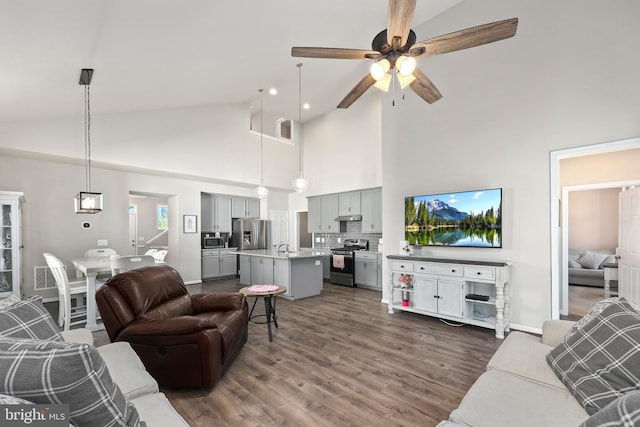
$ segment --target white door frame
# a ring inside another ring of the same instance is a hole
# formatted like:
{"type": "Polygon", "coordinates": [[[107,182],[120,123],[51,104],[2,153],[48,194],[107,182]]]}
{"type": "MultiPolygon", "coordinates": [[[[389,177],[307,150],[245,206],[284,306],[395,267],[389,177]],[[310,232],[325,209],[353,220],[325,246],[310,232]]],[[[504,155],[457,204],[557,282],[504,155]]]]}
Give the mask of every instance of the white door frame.
{"type": "Polygon", "coordinates": [[[568,264],[568,240],[570,223],[569,222],[569,199],[570,193],[578,191],[600,190],[616,188],[621,189],[627,186],[640,185],[640,181],[636,180],[632,181],[627,181],[600,183],[594,183],[562,187],[561,219],[560,223],[561,237],[560,267],[562,276],[561,287],[561,300],[560,315],[569,315],[568,264]]]}
{"type": "Polygon", "coordinates": [[[551,255],[551,319],[559,319],[562,301],[562,276],[563,272],[561,266],[566,263],[562,254],[561,234],[560,231],[562,227],[560,206],[561,202],[559,182],[559,164],[560,160],[574,157],[640,148],[640,138],[634,138],[623,140],[567,149],[552,151],[550,153],[550,203],[551,255]]]}

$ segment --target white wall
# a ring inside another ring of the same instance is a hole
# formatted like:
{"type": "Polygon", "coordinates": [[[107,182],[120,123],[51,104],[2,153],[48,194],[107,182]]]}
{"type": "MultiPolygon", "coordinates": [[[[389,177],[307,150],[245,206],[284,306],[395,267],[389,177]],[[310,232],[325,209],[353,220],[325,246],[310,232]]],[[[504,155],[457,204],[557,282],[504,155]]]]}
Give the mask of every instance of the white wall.
{"type": "MultiPolygon", "coordinates": [[[[176,109],[160,110],[104,115],[92,115],[91,148],[92,161],[177,173],[257,186],[260,182],[260,137],[249,132],[249,106],[241,104],[228,104],[176,109]]],[[[80,105],[79,116],[26,122],[0,123],[0,147],[84,159],[84,124],[80,105]]],[[[264,186],[285,189],[290,189],[290,181],[298,175],[298,147],[264,138],[264,186]]],[[[92,96],[92,104],[99,103],[99,97],[92,96]]]]}
{"type": "MultiPolygon", "coordinates": [[[[129,191],[168,195],[169,213],[169,229],[168,242],[170,251],[166,261],[180,272],[185,282],[193,283],[201,280],[200,227],[195,235],[182,233],[182,214],[200,215],[200,192],[205,192],[254,197],[253,188],[240,187],[168,176],[153,175],[98,168],[93,169],[93,188],[104,193],[104,211],[93,215],[78,215],[73,212],[73,196],[84,187],[84,166],[43,159],[17,157],[0,150],[0,182],[3,190],[24,192],[23,217],[23,294],[33,295],[33,267],[45,265],[42,252],[50,252],[61,258],[71,272],[70,259],[83,256],[85,249],[96,247],[98,239],[107,239],[109,245],[119,253],[129,253],[128,228],[129,191]],[[93,227],[88,230],[82,229],[81,223],[89,220],[93,227]]],[[[286,209],[286,193],[271,191],[269,199],[262,202],[267,205],[272,198],[275,208],[286,209]]],[[[57,290],[37,292],[47,298],[57,297],[57,290]]]]}
{"type": "Polygon", "coordinates": [[[496,20],[517,17],[520,21],[516,36],[511,39],[459,52],[419,60],[419,65],[442,92],[444,98],[430,106],[412,95],[392,108],[389,102],[383,102],[383,133],[382,156],[383,186],[383,220],[386,254],[395,253],[397,244],[403,235],[403,198],[409,195],[495,187],[503,187],[503,249],[436,248],[426,251],[434,255],[507,259],[512,260],[512,322],[521,329],[537,329],[551,314],[550,256],[549,151],[628,138],[640,135],[640,86],[636,80],[640,57],[633,54],[640,39],[640,29],[634,21],[640,14],[640,3],[632,0],[598,1],[567,0],[563,1],[488,0],[483,2],[465,1],[415,31],[421,39],[496,20]]]}

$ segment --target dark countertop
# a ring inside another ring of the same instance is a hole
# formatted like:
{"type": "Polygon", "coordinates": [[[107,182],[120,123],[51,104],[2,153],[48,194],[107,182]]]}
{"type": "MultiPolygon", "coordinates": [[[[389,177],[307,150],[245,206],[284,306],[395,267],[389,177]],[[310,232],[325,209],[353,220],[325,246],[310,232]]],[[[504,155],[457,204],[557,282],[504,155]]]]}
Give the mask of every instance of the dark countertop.
{"type": "Polygon", "coordinates": [[[473,265],[477,265],[501,267],[512,265],[511,261],[492,259],[471,259],[465,258],[445,257],[418,255],[388,255],[387,258],[392,259],[414,261],[419,261],[443,263],[452,263],[473,265]]]}

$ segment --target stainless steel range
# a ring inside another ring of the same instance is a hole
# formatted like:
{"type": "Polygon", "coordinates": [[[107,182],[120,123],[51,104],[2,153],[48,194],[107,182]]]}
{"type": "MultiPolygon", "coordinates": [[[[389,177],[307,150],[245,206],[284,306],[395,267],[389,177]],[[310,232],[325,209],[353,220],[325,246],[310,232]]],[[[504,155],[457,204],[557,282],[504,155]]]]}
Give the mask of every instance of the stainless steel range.
{"type": "Polygon", "coordinates": [[[344,247],[331,249],[330,272],[330,283],[346,286],[354,287],[354,251],[359,250],[368,250],[368,240],[362,239],[345,239],[344,243],[344,247]]]}

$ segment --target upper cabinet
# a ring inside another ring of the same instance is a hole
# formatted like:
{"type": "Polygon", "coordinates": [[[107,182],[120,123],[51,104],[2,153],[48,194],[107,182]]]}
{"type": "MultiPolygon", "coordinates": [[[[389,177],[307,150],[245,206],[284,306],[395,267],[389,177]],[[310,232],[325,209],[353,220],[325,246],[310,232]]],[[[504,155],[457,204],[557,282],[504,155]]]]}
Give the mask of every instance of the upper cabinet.
{"type": "Polygon", "coordinates": [[[355,191],[319,196],[308,197],[308,228],[309,232],[336,233],[340,232],[340,222],[334,220],[338,217],[355,216],[362,215],[362,233],[382,233],[382,188],[375,188],[359,191],[355,191]]]}
{"type": "Polygon", "coordinates": [[[336,233],[340,232],[340,223],[334,220],[338,215],[339,197],[336,195],[331,195],[329,196],[325,196],[309,197],[308,202],[308,230],[311,232],[336,233]]]}
{"type": "Polygon", "coordinates": [[[344,216],[357,215],[361,214],[361,193],[362,192],[358,191],[342,193],[338,194],[339,202],[339,216],[344,216]]]}
{"type": "Polygon", "coordinates": [[[378,187],[377,189],[363,190],[361,194],[362,232],[373,233],[382,233],[382,190],[378,187]]]}
{"type": "Polygon", "coordinates": [[[255,198],[249,198],[233,197],[231,200],[231,214],[232,218],[260,218],[260,200],[255,198]]]}
{"type": "Polygon", "coordinates": [[[230,233],[232,228],[231,213],[231,200],[230,196],[201,193],[201,232],[226,232],[230,233]]]}

